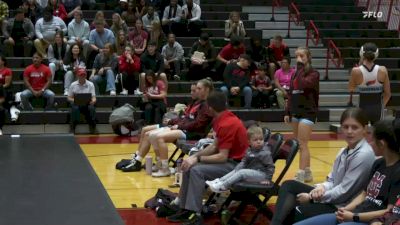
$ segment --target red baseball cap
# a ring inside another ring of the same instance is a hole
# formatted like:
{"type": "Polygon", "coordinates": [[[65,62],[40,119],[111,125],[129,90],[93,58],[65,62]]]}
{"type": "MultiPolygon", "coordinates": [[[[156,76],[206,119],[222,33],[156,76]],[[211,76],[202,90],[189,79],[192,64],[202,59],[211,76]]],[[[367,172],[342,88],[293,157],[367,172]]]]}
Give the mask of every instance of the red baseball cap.
{"type": "Polygon", "coordinates": [[[85,69],[83,68],[79,68],[78,70],[77,68],[76,75],[79,76],[86,76],[87,74],[85,69]]]}

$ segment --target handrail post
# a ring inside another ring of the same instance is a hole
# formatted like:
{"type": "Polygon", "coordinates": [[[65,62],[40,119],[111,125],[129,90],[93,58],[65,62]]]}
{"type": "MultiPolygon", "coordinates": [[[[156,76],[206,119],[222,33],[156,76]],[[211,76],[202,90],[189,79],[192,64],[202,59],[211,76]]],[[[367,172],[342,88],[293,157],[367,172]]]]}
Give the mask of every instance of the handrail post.
{"type": "Polygon", "coordinates": [[[306,42],[306,47],[308,47],[308,44],[309,40],[308,42],[309,38],[310,33],[309,35],[310,31],[310,25],[308,25],[307,28],[306,42]]]}
{"type": "Polygon", "coordinates": [[[272,2],[272,15],[270,21],[275,21],[274,14],[275,16],[275,5],[276,1],[274,0],[272,2]]]}
{"type": "Polygon", "coordinates": [[[387,27],[389,27],[391,15],[392,14],[393,0],[390,0],[390,3],[389,10],[386,22],[387,27]]]}
{"type": "Polygon", "coordinates": [[[288,10],[288,27],[287,38],[290,38],[290,31],[291,17],[290,6],[291,6],[289,3],[288,10]]]}
{"type": "Polygon", "coordinates": [[[325,75],[324,79],[327,80],[328,80],[328,70],[330,55],[330,40],[328,43],[327,51],[326,62],[325,75]]]}

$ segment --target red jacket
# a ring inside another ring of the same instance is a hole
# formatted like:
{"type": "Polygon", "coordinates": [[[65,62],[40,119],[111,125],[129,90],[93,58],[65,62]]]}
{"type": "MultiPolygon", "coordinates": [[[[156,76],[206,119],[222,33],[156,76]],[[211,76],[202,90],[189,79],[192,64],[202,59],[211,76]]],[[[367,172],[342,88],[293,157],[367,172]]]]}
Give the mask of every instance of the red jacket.
{"type": "Polygon", "coordinates": [[[66,21],[67,17],[67,15],[68,15],[64,6],[62,3],[58,3],[58,9],[54,5],[53,12],[53,16],[55,16],[59,17],[63,20],[66,21]],[[58,10],[58,14],[57,11],[57,9],[58,10]]]}
{"type": "Polygon", "coordinates": [[[134,62],[132,64],[128,63],[125,54],[122,54],[119,58],[119,71],[120,73],[125,72],[129,75],[133,75],[134,72],[139,72],[141,63],[140,62],[140,58],[137,56],[133,54],[132,57],[132,58],[134,62]]]}

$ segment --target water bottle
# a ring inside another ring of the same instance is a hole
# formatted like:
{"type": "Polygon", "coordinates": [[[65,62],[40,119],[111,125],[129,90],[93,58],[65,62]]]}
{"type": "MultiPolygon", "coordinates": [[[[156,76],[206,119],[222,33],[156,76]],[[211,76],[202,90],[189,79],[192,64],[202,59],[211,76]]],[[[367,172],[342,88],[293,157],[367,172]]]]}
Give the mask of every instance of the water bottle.
{"type": "Polygon", "coordinates": [[[152,165],[153,167],[152,157],[150,156],[146,156],[145,159],[145,165],[146,173],[149,175],[153,174],[152,173],[152,165]]]}

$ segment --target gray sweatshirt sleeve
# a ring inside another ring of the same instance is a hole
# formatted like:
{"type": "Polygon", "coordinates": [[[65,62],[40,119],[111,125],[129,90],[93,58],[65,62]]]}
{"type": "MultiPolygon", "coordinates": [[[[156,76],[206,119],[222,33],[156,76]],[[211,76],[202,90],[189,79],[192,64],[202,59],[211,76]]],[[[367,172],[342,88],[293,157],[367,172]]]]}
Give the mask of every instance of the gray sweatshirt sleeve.
{"type": "Polygon", "coordinates": [[[56,59],[54,54],[54,50],[52,45],[49,45],[47,55],[48,55],[48,59],[50,63],[56,63],[57,60],[56,59]]]}
{"type": "Polygon", "coordinates": [[[247,153],[249,150],[249,148],[246,152],[245,156],[244,156],[239,164],[237,164],[234,170],[236,171],[244,168],[244,167],[246,163],[247,157],[247,153]]]}
{"type": "Polygon", "coordinates": [[[183,47],[179,44],[177,44],[176,47],[176,58],[173,60],[180,61],[183,59],[184,53],[183,47]]]}
{"type": "Polygon", "coordinates": [[[267,181],[268,180],[271,181],[274,174],[275,168],[275,166],[272,158],[271,153],[269,149],[264,149],[269,147],[266,145],[262,151],[262,154],[260,154],[260,159],[265,168],[264,172],[265,172],[267,181]]]}
{"type": "Polygon", "coordinates": [[[42,31],[41,28],[43,24],[43,18],[42,18],[38,20],[37,21],[35,25],[35,34],[38,39],[42,39],[43,37],[42,31]]]}
{"type": "MultiPolygon", "coordinates": [[[[366,184],[371,167],[375,159],[374,155],[372,150],[368,150],[358,149],[359,152],[352,157],[348,157],[345,162],[341,162],[346,164],[347,169],[341,182],[335,186],[333,186],[333,176],[335,171],[332,171],[329,178],[327,182],[323,183],[326,191],[324,195],[321,200],[321,202],[328,202],[334,204],[343,204],[346,200],[348,201],[362,190],[362,189],[366,184]]],[[[371,148],[368,144],[365,148],[371,148]]],[[[339,163],[337,159],[334,164],[339,163]]]]}

